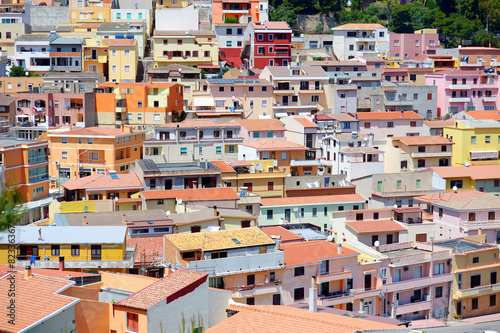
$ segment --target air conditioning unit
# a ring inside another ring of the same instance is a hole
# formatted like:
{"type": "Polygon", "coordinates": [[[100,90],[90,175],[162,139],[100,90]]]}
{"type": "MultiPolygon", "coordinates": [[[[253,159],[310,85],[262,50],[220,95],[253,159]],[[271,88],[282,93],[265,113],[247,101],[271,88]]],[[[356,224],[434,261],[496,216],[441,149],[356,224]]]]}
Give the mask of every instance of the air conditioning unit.
{"type": "Polygon", "coordinates": [[[408,271],[409,269],[409,267],[408,266],[404,266],[404,271],[408,271]]]}

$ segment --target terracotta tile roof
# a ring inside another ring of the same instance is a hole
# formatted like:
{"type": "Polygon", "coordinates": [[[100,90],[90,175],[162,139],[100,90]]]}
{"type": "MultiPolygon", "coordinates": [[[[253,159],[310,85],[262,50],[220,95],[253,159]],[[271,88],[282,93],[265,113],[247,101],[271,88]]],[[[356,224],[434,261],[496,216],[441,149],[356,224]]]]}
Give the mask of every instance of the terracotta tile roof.
{"type": "Polygon", "coordinates": [[[357,233],[360,234],[373,233],[388,232],[405,231],[407,230],[396,222],[392,220],[386,219],[388,220],[370,220],[372,221],[367,220],[358,222],[346,222],[345,225],[349,227],[357,233]]]}
{"type": "Polygon", "coordinates": [[[272,305],[264,305],[250,306],[241,304],[231,304],[228,309],[233,311],[237,311],[237,313],[204,332],[211,333],[237,333],[264,332],[291,333],[318,332],[341,333],[350,333],[374,330],[402,330],[406,328],[395,325],[329,313],[322,311],[314,312],[310,312],[306,309],[286,306],[272,305]]]}
{"type": "Polygon", "coordinates": [[[235,191],[231,188],[203,188],[199,189],[173,190],[162,190],[144,191],[140,194],[147,200],[164,199],[181,199],[184,201],[222,200],[229,200],[238,199],[238,196],[235,191]]]}
{"type": "Polygon", "coordinates": [[[251,23],[252,27],[256,30],[289,30],[291,29],[288,23],[284,22],[270,21],[257,23],[253,21],[251,23]]]}
{"type": "Polygon", "coordinates": [[[244,128],[251,132],[272,131],[284,131],[285,129],[284,124],[280,121],[276,119],[239,119],[234,121],[239,124],[244,128]]]}
{"type": "Polygon", "coordinates": [[[348,114],[316,114],[315,116],[317,121],[324,121],[333,120],[344,121],[357,122],[358,120],[354,117],[348,114]]]}
{"type": "Polygon", "coordinates": [[[450,145],[454,144],[453,142],[442,136],[441,136],[435,135],[437,136],[417,136],[409,137],[411,136],[405,137],[393,137],[392,140],[395,141],[399,141],[408,146],[433,145],[450,145]]]}
{"type": "Polygon", "coordinates": [[[238,127],[241,125],[230,122],[216,122],[210,119],[198,119],[194,120],[185,120],[179,123],[173,123],[163,124],[156,127],[163,128],[175,128],[179,125],[179,128],[205,128],[234,127],[238,127]]]}
{"type": "Polygon", "coordinates": [[[96,174],[64,182],[62,186],[68,190],[84,189],[88,190],[95,189],[103,189],[101,190],[110,189],[137,189],[138,191],[143,189],[143,185],[140,179],[134,172],[130,174],[117,174],[118,179],[114,179],[108,174],[96,174]]]}
{"type": "Polygon", "coordinates": [[[136,41],[134,38],[130,39],[126,38],[128,39],[103,39],[103,42],[108,42],[109,44],[109,46],[118,47],[132,47],[136,45],[136,41]]]}
{"type": "Polygon", "coordinates": [[[423,117],[416,113],[412,111],[405,111],[401,112],[397,111],[387,112],[358,112],[356,117],[360,120],[371,120],[394,119],[423,119],[423,117]]]}
{"type": "Polygon", "coordinates": [[[350,23],[346,24],[334,27],[333,30],[338,29],[375,29],[384,28],[383,26],[379,24],[361,23],[350,23]]]}
{"type": "Polygon", "coordinates": [[[317,128],[318,126],[306,118],[304,117],[295,117],[294,119],[302,125],[303,127],[308,128],[317,128]]]}
{"type": "MultiPolygon", "coordinates": [[[[62,279],[70,279],[70,276],[74,278],[75,277],[81,277],[98,276],[98,274],[76,271],[63,270],[63,271],[51,269],[36,268],[32,267],[31,270],[33,274],[62,279]]],[[[0,265],[0,274],[11,272],[13,270],[8,265],[0,265]]],[[[16,266],[14,270],[23,273],[26,267],[16,266]]]]}
{"type": "Polygon", "coordinates": [[[176,270],[176,271],[157,281],[117,303],[117,305],[137,309],[146,310],[157,303],[166,299],[167,304],[184,295],[192,291],[192,290],[187,287],[197,287],[207,280],[208,275],[209,274],[183,270],[176,270]]]}
{"type": "Polygon", "coordinates": [[[316,241],[293,242],[285,243],[281,243],[279,248],[284,252],[285,265],[289,267],[305,265],[318,263],[322,260],[332,258],[339,258],[359,254],[358,252],[344,247],[342,249],[342,254],[338,254],[338,245],[334,243],[323,240],[316,241]]]}
{"type": "Polygon", "coordinates": [[[498,179],[500,174],[500,165],[486,165],[482,166],[471,166],[467,167],[463,166],[443,167],[431,168],[432,171],[436,173],[443,178],[460,178],[469,177],[475,180],[481,180],[498,179]]]}
{"type": "Polygon", "coordinates": [[[142,262],[143,260],[149,263],[154,261],[156,259],[162,257],[164,251],[163,244],[163,237],[135,237],[126,239],[126,246],[129,247],[137,246],[137,255],[135,261],[136,264],[142,262]]]}
{"type": "Polygon", "coordinates": [[[289,141],[285,140],[281,140],[272,138],[268,138],[266,139],[260,140],[242,144],[241,145],[254,148],[258,151],[273,151],[288,150],[286,151],[293,150],[305,150],[309,149],[306,146],[289,141]]]}
{"type": "MultiPolygon", "coordinates": [[[[498,110],[484,110],[482,111],[469,111],[465,112],[466,114],[474,119],[485,119],[500,120],[500,111],[498,110]]],[[[453,124],[453,121],[450,126],[454,125],[453,124]]],[[[450,119],[450,120],[454,121],[452,120],[454,119],[450,119]]]]}
{"type": "Polygon", "coordinates": [[[221,173],[235,173],[236,171],[225,161],[210,161],[210,162],[221,170],[221,173]]]}
{"type": "Polygon", "coordinates": [[[449,118],[451,119],[444,120],[428,121],[424,121],[424,125],[425,125],[430,128],[438,128],[436,129],[442,128],[446,126],[453,126],[455,121],[456,120],[449,118]]]}
{"type": "Polygon", "coordinates": [[[200,249],[204,251],[210,251],[235,248],[241,248],[253,246],[270,245],[276,244],[275,242],[263,232],[259,229],[255,227],[230,230],[223,230],[215,232],[205,232],[189,234],[177,234],[165,235],[165,241],[168,241],[180,251],[196,250],[200,249]]]}
{"type": "Polygon", "coordinates": [[[100,83],[99,87],[143,87],[154,88],[158,87],[163,88],[168,88],[176,85],[179,83],[165,82],[157,82],[153,83],[145,82],[119,82],[118,84],[113,82],[106,82],[101,84],[100,83]]]}
{"type": "Polygon", "coordinates": [[[72,136],[81,136],[85,137],[90,136],[105,136],[114,137],[122,135],[129,134],[119,129],[115,128],[93,127],[85,127],[87,128],[75,129],[70,131],[62,132],[49,132],[48,137],[54,137],[52,136],[58,137],[71,135],[72,136]]]}
{"type": "Polygon", "coordinates": [[[488,194],[483,192],[477,191],[461,191],[457,192],[440,193],[428,194],[414,197],[415,200],[422,202],[429,203],[433,203],[453,201],[459,201],[466,200],[477,197],[486,195],[488,194]]]}
{"type": "Polygon", "coordinates": [[[303,241],[302,237],[284,228],[279,226],[262,226],[261,229],[264,233],[270,237],[275,235],[280,236],[281,236],[280,241],[282,242],[299,241],[303,241]]]}
{"type": "Polygon", "coordinates": [[[35,275],[25,280],[23,273],[16,272],[4,275],[0,280],[0,290],[2,297],[0,297],[0,305],[2,309],[6,309],[10,303],[11,298],[7,297],[11,282],[7,278],[15,276],[15,287],[16,317],[15,326],[8,323],[9,318],[3,315],[0,324],[0,331],[5,332],[19,332],[27,329],[42,320],[46,320],[56,312],[73,306],[81,300],[57,294],[61,291],[72,286],[75,282],[43,276],[35,275]]]}
{"type": "Polygon", "coordinates": [[[433,204],[436,206],[442,207],[457,211],[466,211],[471,212],[479,210],[497,210],[500,206],[500,197],[495,196],[490,194],[483,196],[479,196],[473,197],[469,199],[452,201],[442,202],[434,202],[433,204]]]}
{"type": "Polygon", "coordinates": [[[349,194],[345,195],[331,195],[319,196],[297,197],[277,198],[261,199],[261,206],[289,206],[309,204],[326,204],[331,203],[364,202],[365,198],[359,194],[349,194]]]}

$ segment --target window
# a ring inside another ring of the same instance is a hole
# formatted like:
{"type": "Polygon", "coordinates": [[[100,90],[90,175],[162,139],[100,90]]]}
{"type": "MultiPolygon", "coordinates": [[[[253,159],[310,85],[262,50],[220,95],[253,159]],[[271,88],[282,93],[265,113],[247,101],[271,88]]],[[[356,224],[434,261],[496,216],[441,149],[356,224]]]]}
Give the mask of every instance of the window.
{"type": "Polygon", "coordinates": [[[443,287],[441,286],[437,287],[435,289],[435,298],[441,298],[443,295],[443,287]]]}
{"type": "Polygon", "coordinates": [[[474,213],[469,213],[468,220],[469,221],[475,221],[476,219],[476,214],[474,213]]]}
{"type": "Polygon", "coordinates": [[[416,121],[411,121],[410,123],[410,127],[416,127],[416,121]]]}
{"type": "Polygon", "coordinates": [[[268,47],[268,53],[273,53],[274,51],[273,47],[268,47]]]}
{"type": "Polygon", "coordinates": [[[472,299],[471,308],[473,310],[477,310],[478,308],[478,298],[474,298],[472,299]]]}
{"type": "Polygon", "coordinates": [[[450,188],[452,188],[456,186],[458,188],[463,188],[463,181],[461,180],[451,180],[450,183],[450,188]]]}
{"type": "Polygon", "coordinates": [[[304,298],[304,292],[305,288],[303,287],[299,288],[295,288],[294,291],[294,301],[303,300],[304,298]]]}
{"type": "Polygon", "coordinates": [[[270,181],[272,182],[269,182],[267,183],[268,191],[273,191],[274,189],[274,182],[270,181]]]}
{"type": "Polygon", "coordinates": [[[492,271],[491,273],[490,271],[490,284],[492,285],[497,284],[497,273],[496,271],[492,271]]]}
{"type": "Polygon", "coordinates": [[[479,274],[475,275],[472,275],[470,278],[470,288],[474,288],[481,285],[481,275],[479,274]]]}
{"type": "Polygon", "coordinates": [[[267,100],[262,100],[261,103],[262,107],[267,107],[267,100]]]}
{"type": "Polygon", "coordinates": [[[495,212],[493,211],[489,212],[488,213],[488,220],[495,220],[496,216],[495,217],[495,212]]]}
{"type": "Polygon", "coordinates": [[[257,40],[259,41],[263,41],[264,39],[264,35],[262,34],[257,34],[257,40]]]}
{"type": "Polygon", "coordinates": [[[281,157],[282,160],[287,160],[287,152],[282,152],[281,157]]]}
{"type": "Polygon", "coordinates": [[[313,208],[312,211],[312,216],[315,217],[317,216],[317,208],[313,208]]]}
{"type": "Polygon", "coordinates": [[[294,270],[294,276],[301,276],[305,275],[305,267],[303,266],[299,266],[301,267],[295,267],[294,270]]]}
{"type": "Polygon", "coordinates": [[[490,308],[492,306],[496,306],[496,295],[490,295],[489,302],[489,304],[490,308]]]}
{"type": "Polygon", "coordinates": [[[490,143],[490,136],[485,136],[485,143],[488,144],[490,143]]]}
{"type": "Polygon", "coordinates": [[[428,93],[427,96],[427,100],[432,100],[432,93],[428,93]]]}
{"type": "Polygon", "coordinates": [[[413,207],[413,201],[414,200],[410,199],[408,201],[408,207],[413,207]]]}
{"type": "Polygon", "coordinates": [[[61,158],[64,159],[68,159],[68,152],[66,151],[62,151],[61,154],[61,158]]]}
{"type": "Polygon", "coordinates": [[[370,128],[370,122],[365,122],[364,124],[364,128],[370,128]]]}
{"type": "Polygon", "coordinates": [[[59,256],[60,254],[60,246],[58,245],[52,245],[51,248],[51,255],[54,256],[59,256]]]}
{"type": "Polygon", "coordinates": [[[476,136],[471,136],[471,144],[476,144],[476,136]]]}
{"type": "Polygon", "coordinates": [[[400,208],[402,207],[402,200],[396,200],[395,202],[397,207],[400,208]]]}
{"type": "Polygon", "coordinates": [[[273,219],[273,210],[267,210],[267,219],[273,219]]]}
{"type": "Polygon", "coordinates": [[[64,137],[62,138],[61,139],[61,143],[63,144],[67,144],[68,143],[68,139],[64,137]]]}
{"type": "Polygon", "coordinates": [[[363,213],[357,213],[356,216],[356,220],[359,220],[357,221],[362,220],[363,220],[363,213]]]}
{"type": "Polygon", "coordinates": [[[182,155],[186,155],[187,153],[187,148],[180,148],[180,154],[182,155]]]}
{"type": "Polygon", "coordinates": [[[425,167],[425,160],[423,159],[419,159],[417,163],[418,165],[418,167],[425,167]]]}
{"type": "Polygon", "coordinates": [[[128,313],[127,311],[127,331],[136,332],[140,331],[139,330],[138,319],[139,319],[138,314],[132,313],[128,313]]]}
{"type": "Polygon", "coordinates": [[[117,72],[117,66],[116,65],[112,65],[112,72],[117,72]]]}
{"type": "Polygon", "coordinates": [[[439,275],[444,274],[444,270],[445,264],[443,263],[439,263],[434,265],[434,275],[439,275]]]}
{"type": "Polygon", "coordinates": [[[260,54],[265,54],[265,47],[258,47],[257,53],[260,54]]]}
{"type": "Polygon", "coordinates": [[[394,127],[394,123],[392,122],[388,122],[387,125],[388,128],[393,128],[394,127]]]}
{"type": "Polygon", "coordinates": [[[473,263],[479,263],[479,257],[473,257],[472,262],[473,263]]]}
{"type": "Polygon", "coordinates": [[[401,180],[397,180],[397,188],[400,189],[402,188],[402,181],[401,180]]]}
{"type": "Polygon", "coordinates": [[[87,138],[87,144],[93,144],[93,138],[87,138]]]}
{"type": "Polygon", "coordinates": [[[216,146],[216,154],[221,154],[222,152],[222,147],[220,146],[216,146]]]}
{"type": "Polygon", "coordinates": [[[143,14],[141,13],[139,13],[138,17],[141,21],[143,18],[143,14]]]}
{"type": "Polygon", "coordinates": [[[377,184],[377,189],[378,191],[382,191],[383,187],[383,183],[382,181],[378,181],[377,184]]]}
{"type": "Polygon", "coordinates": [[[80,246],[78,245],[71,245],[71,256],[80,256],[80,246]]]}

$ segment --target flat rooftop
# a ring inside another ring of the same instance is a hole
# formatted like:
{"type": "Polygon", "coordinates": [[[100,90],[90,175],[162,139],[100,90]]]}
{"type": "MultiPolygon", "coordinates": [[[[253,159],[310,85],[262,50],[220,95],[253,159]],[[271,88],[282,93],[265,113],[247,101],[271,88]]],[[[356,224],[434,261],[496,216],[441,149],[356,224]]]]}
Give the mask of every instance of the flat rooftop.
{"type": "Polygon", "coordinates": [[[462,239],[450,239],[452,240],[436,241],[433,244],[438,245],[443,247],[452,248],[454,253],[460,253],[479,250],[482,249],[491,248],[491,246],[462,239]]]}
{"type": "Polygon", "coordinates": [[[418,254],[423,253],[430,253],[431,251],[415,248],[407,248],[405,249],[396,250],[385,252],[380,252],[382,253],[388,257],[391,258],[406,256],[418,254]]]}

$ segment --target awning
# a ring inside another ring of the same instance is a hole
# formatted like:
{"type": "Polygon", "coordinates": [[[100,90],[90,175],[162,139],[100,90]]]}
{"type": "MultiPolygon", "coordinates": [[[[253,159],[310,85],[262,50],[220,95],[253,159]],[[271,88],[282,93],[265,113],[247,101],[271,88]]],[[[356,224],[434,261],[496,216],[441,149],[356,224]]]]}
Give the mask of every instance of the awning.
{"type": "Polygon", "coordinates": [[[288,50],[290,48],[287,46],[276,46],[275,49],[284,49],[288,50]]]}
{"type": "Polygon", "coordinates": [[[197,68],[210,69],[218,69],[221,67],[218,65],[197,65],[197,68]]]}
{"type": "Polygon", "coordinates": [[[363,271],[364,276],[365,275],[369,274],[373,274],[376,273],[376,269],[369,269],[371,270],[367,270],[363,271]]]}
{"type": "Polygon", "coordinates": [[[211,97],[196,97],[194,98],[193,99],[193,106],[197,107],[208,106],[215,106],[215,102],[213,98],[211,97]]]}
{"type": "Polygon", "coordinates": [[[288,115],[287,112],[276,112],[274,113],[275,117],[281,118],[282,117],[286,117],[288,115]]]}
{"type": "Polygon", "coordinates": [[[498,159],[499,155],[499,151],[493,150],[491,151],[472,151],[470,152],[471,158],[471,160],[490,159],[498,159]]]}
{"type": "Polygon", "coordinates": [[[404,208],[400,209],[395,209],[394,211],[397,213],[418,213],[422,212],[422,209],[420,208],[404,208]]]}
{"type": "Polygon", "coordinates": [[[299,115],[310,115],[311,113],[311,111],[309,110],[300,110],[298,111],[299,115]]]}
{"type": "Polygon", "coordinates": [[[253,164],[247,161],[240,161],[234,160],[236,161],[231,161],[227,162],[230,164],[234,167],[238,167],[253,166],[253,164]]]}

